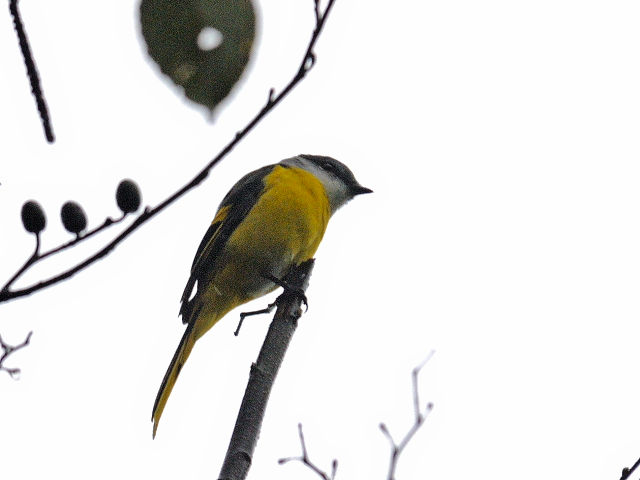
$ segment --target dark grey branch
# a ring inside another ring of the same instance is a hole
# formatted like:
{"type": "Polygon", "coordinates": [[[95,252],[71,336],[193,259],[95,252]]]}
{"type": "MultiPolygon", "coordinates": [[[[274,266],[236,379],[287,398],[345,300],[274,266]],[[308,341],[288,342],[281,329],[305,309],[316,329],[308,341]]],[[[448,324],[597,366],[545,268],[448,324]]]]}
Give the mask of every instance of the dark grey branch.
{"type": "MultiPolygon", "coordinates": [[[[274,88],[269,91],[267,102],[242,130],[238,131],[230,142],[190,181],[166,199],[154,207],[148,207],[124,230],[105,246],[94,254],[83,261],[63,272],[52,277],[22,289],[12,290],[5,286],[0,292],[0,303],[6,301],[29,295],[35,292],[69,278],[110,253],[119,244],[142,225],[205,180],[214,166],[227,156],[240,141],[305,78],[307,74],[315,64],[315,55],[313,51],[326,22],[328,16],[336,0],[329,0],[324,10],[316,13],[316,25],[304,55],[296,73],[286,86],[276,96],[274,88]]],[[[28,261],[22,268],[26,269],[31,265],[28,261]]],[[[20,275],[14,275],[9,285],[20,275]]]]}
{"type": "MultiPolygon", "coordinates": [[[[244,480],[248,473],[264,416],[269,395],[287,349],[297,326],[297,321],[302,313],[301,304],[303,299],[298,295],[284,293],[281,299],[256,362],[251,367],[249,381],[244,395],[230,442],[219,476],[219,480],[244,480]]],[[[295,268],[287,277],[286,281],[292,288],[306,290],[315,260],[312,259],[295,268]]]]}
{"type": "Polygon", "coordinates": [[[41,85],[38,72],[23,25],[18,7],[18,0],[10,0],[9,4],[9,8],[13,21],[19,44],[23,57],[33,95],[36,101],[37,108],[39,113],[46,138],[49,143],[53,143],[55,139],[50,119],[47,105],[41,85]]]}

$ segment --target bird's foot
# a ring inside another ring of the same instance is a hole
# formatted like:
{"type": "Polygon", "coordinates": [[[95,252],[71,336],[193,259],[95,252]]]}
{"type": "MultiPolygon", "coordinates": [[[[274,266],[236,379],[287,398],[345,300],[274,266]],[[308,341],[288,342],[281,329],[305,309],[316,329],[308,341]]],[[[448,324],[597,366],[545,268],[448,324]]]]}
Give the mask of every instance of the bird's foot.
{"type": "Polygon", "coordinates": [[[283,293],[279,296],[277,298],[274,303],[277,305],[282,301],[291,299],[291,297],[298,298],[305,307],[305,313],[308,309],[308,301],[305,293],[303,289],[301,288],[291,286],[286,280],[280,279],[270,274],[265,277],[274,283],[278,285],[284,289],[283,293]]]}

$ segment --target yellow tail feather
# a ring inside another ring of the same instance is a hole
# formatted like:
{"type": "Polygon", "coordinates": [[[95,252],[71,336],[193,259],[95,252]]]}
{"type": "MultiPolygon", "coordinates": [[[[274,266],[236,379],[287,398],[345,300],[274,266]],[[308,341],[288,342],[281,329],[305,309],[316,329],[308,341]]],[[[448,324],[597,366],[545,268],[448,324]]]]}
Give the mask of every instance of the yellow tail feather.
{"type": "Polygon", "coordinates": [[[155,438],[157,428],[163,411],[170,394],[181,370],[192,350],[196,340],[194,329],[195,322],[191,322],[188,326],[172,359],[158,392],[153,408],[152,416],[153,426],[153,438],[155,438]]]}

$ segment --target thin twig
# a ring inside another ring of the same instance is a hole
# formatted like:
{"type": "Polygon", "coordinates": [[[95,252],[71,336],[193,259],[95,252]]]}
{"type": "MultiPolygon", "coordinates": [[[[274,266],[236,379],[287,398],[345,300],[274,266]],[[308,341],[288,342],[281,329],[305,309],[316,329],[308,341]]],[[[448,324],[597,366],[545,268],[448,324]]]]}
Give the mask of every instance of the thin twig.
{"type": "Polygon", "coordinates": [[[338,462],[335,458],[332,462],[332,466],[331,475],[328,474],[315,465],[309,458],[302,429],[302,424],[298,423],[299,436],[302,450],[302,456],[282,458],[277,461],[280,465],[292,461],[299,461],[308,467],[324,480],[334,480],[337,470],[338,462]]]}
{"type": "Polygon", "coordinates": [[[0,371],[6,371],[11,377],[15,379],[20,373],[20,368],[9,368],[4,366],[4,362],[10,355],[16,351],[25,347],[28,345],[33,332],[29,332],[25,340],[20,344],[14,346],[6,344],[0,336],[0,349],[2,349],[2,355],[0,355],[0,371]]]}
{"type": "Polygon", "coordinates": [[[412,370],[412,378],[413,398],[415,418],[415,422],[418,423],[421,418],[421,411],[418,393],[418,375],[421,370],[426,364],[433,356],[436,351],[432,350],[423,361],[423,362],[412,370]]]}
{"type": "Polygon", "coordinates": [[[12,284],[31,267],[36,263],[54,254],[72,247],[77,244],[87,239],[103,230],[124,220],[127,214],[123,214],[121,217],[115,220],[109,217],[100,225],[92,230],[90,230],[83,234],[77,234],[74,239],[60,245],[45,252],[40,255],[40,233],[36,234],[36,245],[34,253],[29,257],[25,263],[5,284],[0,290],[0,301],[2,301],[2,294],[8,292],[12,284]]]}
{"type": "Polygon", "coordinates": [[[418,382],[417,378],[419,373],[426,363],[430,360],[434,353],[432,350],[427,357],[420,365],[413,369],[412,374],[413,400],[415,418],[412,426],[401,441],[397,445],[386,425],[382,422],[379,426],[382,432],[387,438],[390,444],[391,454],[388,473],[387,480],[395,480],[395,473],[399,457],[411,439],[423,424],[426,418],[433,409],[433,403],[428,403],[424,411],[421,409],[420,404],[418,388],[418,382]]]}
{"type": "MultiPolygon", "coordinates": [[[[431,351],[424,361],[412,370],[413,402],[415,419],[413,424],[400,443],[396,444],[386,425],[382,422],[379,426],[382,432],[387,438],[391,447],[391,456],[388,473],[387,480],[395,480],[395,472],[399,456],[418,430],[423,424],[426,418],[433,409],[433,404],[429,402],[423,412],[420,406],[418,383],[418,374],[427,362],[432,358],[434,351],[431,351]]],[[[334,480],[337,469],[338,462],[334,459],[332,463],[332,472],[330,476],[314,464],[309,458],[302,430],[302,425],[298,423],[299,434],[302,451],[302,456],[290,457],[279,459],[278,463],[283,464],[292,461],[299,461],[308,467],[324,480],[334,480]]]]}
{"type": "Polygon", "coordinates": [[[274,89],[269,90],[267,102],[242,130],[236,133],[233,139],[190,181],[159,204],[152,208],[148,207],[123,231],[104,247],[91,256],[66,271],[27,287],[17,290],[0,290],[0,303],[9,300],[28,295],[69,278],[110,253],[120,243],[134,231],[149,220],[206,179],[212,168],[228,155],[239,142],[277,105],[290,93],[307,74],[315,64],[315,55],[313,51],[325,24],[329,13],[336,0],[329,0],[326,7],[317,17],[316,25],[304,55],[297,72],[281,92],[274,96],[274,89]]]}
{"type": "Polygon", "coordinates": [[[316,19],[316,23],[319,23],[321,20],[322,14],[320,8],[320,0],[314,0],[314,10],[316,19]]]}
{"type": "Polygon", "coordinates": [[[631,468],[629,468],[625,467],[622,471],[622,476],[621,474],[620,480],[627,480],[640,465],[640,457],[631,468]]]}
{"type": "Polygon", "coordinates": [[[39,113],[46,138],[49,143],[53,143],[55,139],[50,119],[47,105],[41,85],[38,72],[23,25],[18,7],[18,0],[10,0],[9,9],[12,16],[15,29],[27,72],[31,87],[32,93],[36,101],[37,107],[39,113]]]}

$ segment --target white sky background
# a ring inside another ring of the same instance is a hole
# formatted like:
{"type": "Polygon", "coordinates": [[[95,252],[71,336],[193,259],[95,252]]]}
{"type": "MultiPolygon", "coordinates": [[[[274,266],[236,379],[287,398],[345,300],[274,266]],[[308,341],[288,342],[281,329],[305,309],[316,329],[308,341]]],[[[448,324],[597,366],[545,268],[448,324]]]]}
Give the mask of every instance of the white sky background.
{"type": "MultiPolygon", "coordinates": [[[[182,333],[178,302],[196,249],[224,193],[245,172],[298,153],[325,153],[346,162],[374,195],[358,198],[334,216],[319,252],[309,292],[310,310],[302,319],[271,397],[250,478],[317,478],[299,464],[277,466],[276,459],[300,453],[296,425],[302,421],[313,460],[328,469],[332,458],[339,458],[338,478],[386,478],[389,448],[377,425],[384,420],[398,439],[412,422],[410,372],[433,348],[437,352],[421,376],[422,400],[435,402],[434,412],[400,459],[398,479],[522,478],[616,479],[640,454],[638,321],[640,317],[640,141],[640,5],[634,1],[490,1],[386,2],[338,0],[317,48],[318,63],[307,79],[198,188],[138,231],[108,257],[66,283],[0,306],[0,334],[11,343],[18,343],[33,329],[32,345],[7,362],[24,370],[19,382],[0,374],[0,464],[3,478],[217,478],[249,372],[268,327],[268,317],[248,320],[239,338],[233,337],[238,312],[229,315],[198,343],[171,396],[155,441],[151,441],[151,409],[158,387],[182,333]]],[[[260,2],[260,35],[250,70],[233,98],[210,124],[201,110],[185,104],[148,61],[137,30],[137,2],[31,1],[20,4],[49,105],[58,142],[51,147],[44,140],[7,10],[0,11],[0,129],[2,141],[0,167],[0,275],[6,280],[32,251],[33,242],[20,225],[19,212],[23,201],[36,198],[48,213],[45,248],[69,240],[58,219],[60,205],[71,198],[82,203],[92,227],[118,213],[113,194],[120,178],[134,178],[141,187],[144,204],[155,205],[193,176],[265,102],[270,87],[282,87],[297,68],[313,25],[312,0],[260,2]]],[[[23,285],[62,268],[87,251],[55,258],[24,278],[23,285]]],[[[262,307],[270,298],[246,306],[243,310],[262,307]]]]}

